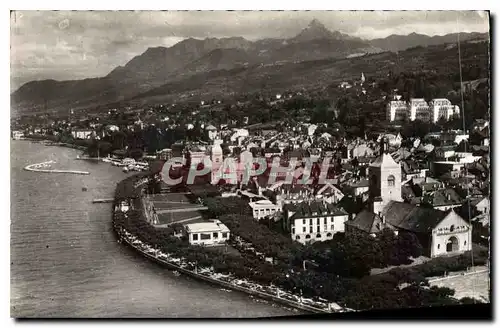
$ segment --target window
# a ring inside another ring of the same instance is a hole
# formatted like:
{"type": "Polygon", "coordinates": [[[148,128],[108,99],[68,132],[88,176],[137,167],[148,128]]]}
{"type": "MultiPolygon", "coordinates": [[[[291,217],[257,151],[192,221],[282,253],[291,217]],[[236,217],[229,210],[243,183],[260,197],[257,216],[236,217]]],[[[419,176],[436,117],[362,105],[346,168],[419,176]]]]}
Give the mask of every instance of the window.
{"type": "Polygon", "coordinates": [[[318,225],[317,227],[317,231],[319,234],[320,230],[320,225],[318,225]]]}
{"type": "Polygon", "coordinates": [[[332,216],[330,221],[333,223],[334,222],[334,218],[332,216]]]}
{"type": "Polygon", "coordinates": [[[325,216],[324,220],[324,224],[327,224],[327,218],[325,216]]]}
{"type": "Polygon", "coordinates": [[[295,234],[295,228],[293,226],[292,230],[292,234],[295,234]]]}
{"type": "Polygon", "coordinates": [[[306,227],[303,227],[303,233],[307,232],[306,231],[306,227]]]}
{"type": "Polygon", "coordinates": [[[192,240],[195,241],[199,240],[198,239],[198,234],[193,234],[192,236],[192,240]]]}
{"type": "Polygon", "coordinates": [[[321,234],[318,233],[316,236],[316,238],[320,238],[319,239],[321,238],[321,234]]]}
{"type": "Polygon", "coordinates": [[[467,244],[467,241],[464,241],[464,246],[468,245],[467,244]]]}
{"type": "Polygon", "coordinates": [[[320,218],[317,218],[317,225],[321,224],[320,223],[320,218]]]}
{"type": "Polygon", "coordinates": [[[438,244],[437,247],[438,251],[440,248],[440,244],[438,244]]]}
{"type": "Polygon", "coordinates": [[[298,234],[296,237],[296,240],[299,240],[300,238],[300,236],[298,234]]]}
{"type": "Polygon", "coordinates": [[[211,239],[211,235],[207,233],[201,233],[200,239],[203,240],[209,240],[211,239]]]}
{"type": "Polygon", "coordinates": [[[332,223],[331,227],[331,231],[334,231],[334,225],[332,223]]]}
{"type": "Polygon", "coordinates": [[[213,233],[213,238],[216,239],[218,239],[218,233],[216,232],[213,233]]]}
{"type": "Polygon", "coordinates": [[[392,175],[390,175],[387,180],[388,182],[388,186],[394,186],[395,184],[395,177],[392,175]]]}
{"type": "Polygon", "coordinates": [[[310,226],[310,233],[313,233],[313,226],[310,226]]]}
{"type": "Polygon", "coordinates": [[[329,238],[332,237],[332,233],[327,233],[327,237],[329,238]]]}
{"type": "Polygon", "coordinates": [[[455,226],[453,225],[451,225],[449,231],[452,232],[455,230],[455,226]]]}
{"type": "Polygon", "coordinates": [[[222,237],[225,238],[229,237],[228,236],[228,234],[229,233],[226,232],[222,233],[222,237]]]}
{"type": "Polygon", "coordinates": [[[306,220],[304,218],[303,220],[303,225],[307,224],[306,223],[306,220]]]}
{"type": "Polygon", "coordinates": [[[305,239],[310,239],[311,237],[308,233],[305,237],[305,239]]]}

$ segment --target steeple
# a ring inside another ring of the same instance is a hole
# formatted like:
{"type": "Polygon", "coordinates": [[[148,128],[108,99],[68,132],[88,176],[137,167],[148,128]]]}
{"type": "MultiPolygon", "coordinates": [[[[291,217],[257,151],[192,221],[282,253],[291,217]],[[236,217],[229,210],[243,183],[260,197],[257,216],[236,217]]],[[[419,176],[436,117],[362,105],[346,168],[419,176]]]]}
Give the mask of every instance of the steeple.
{"type": "Polygon", "coordinates": [[[382,137],[380,141],[380,155],[386,154],[388,150],[388,144],[387,139],[386,137],[382,137]]]}

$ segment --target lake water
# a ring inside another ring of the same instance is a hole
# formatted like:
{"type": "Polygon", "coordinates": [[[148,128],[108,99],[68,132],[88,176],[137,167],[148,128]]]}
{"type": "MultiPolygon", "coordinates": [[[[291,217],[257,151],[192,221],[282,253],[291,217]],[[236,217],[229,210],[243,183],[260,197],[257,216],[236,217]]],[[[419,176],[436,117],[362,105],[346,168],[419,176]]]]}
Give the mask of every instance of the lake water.
{"type": "Polygon", "coordinates": [[[121,170],[106,163],[95,163],[75,159],[79,151],[65,148],[46,146],[26,141],[11,141],[11,317],[55,317],[154,317],[187,318],[210,317],[265,317],[301,314],[296,310],[289,309],[234,291],[228,292],[185,276],[176,277],[172,272],[149,261],[125,246],[117,243],[111,227],[111,204],[92,204],[92,199],[113,197],[115,185],[126,176],[121,170]],[[25,165],[54,160],[53,168],[89,171],[91,175],[52,174],[23,171],[25,165]],[[88,191],[82,191],[82,187],[86,187],[88,191]]]}

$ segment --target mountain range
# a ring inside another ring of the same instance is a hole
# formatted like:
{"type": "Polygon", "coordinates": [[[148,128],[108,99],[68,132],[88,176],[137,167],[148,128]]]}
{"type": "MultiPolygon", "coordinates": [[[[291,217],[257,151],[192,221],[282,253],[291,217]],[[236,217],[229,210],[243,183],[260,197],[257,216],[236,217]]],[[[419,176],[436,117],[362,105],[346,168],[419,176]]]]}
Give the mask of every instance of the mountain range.
{"type": "MultiPolygon", "coordinates": [[[[360,54],[373,54],[390,51],[395,52],[418,46],[428,46],[457,42],[457,34],[450,34],[442,36],[430,36],[413,33],[409,35],[392,35],[384,39],[365,40],[335,31],[331,31],[315,18],[295,37],[287,39],[266,39],[250,41],[242,37],[196,39],[192,38],[186,39],[170,47],[160,47],[149,48],[143,53],[133,58],[124,66],[117,67],[104,77],[70,81],[45,80],[28,82],[11,94],[11,106],[14,112],[35,112],[60,109],[93,107],[132,99],[161,87],[167,93],[175,91],[166,89],[165,85],[197,85],[209,76],[229,76],[239,70],[251,67],[266,67],[286,64],[290,69],[290,74],[294,75],[294,68],[300,68],[300,63],[311,61],[341,59],[360,54]]],[[[488,40],[488,33],[460,33],[461,41],[474,40],[488,40]]],[[[253,81],[246,81],[250,86],[253,81]]],[[[197,89],[189,87],[192,91],[197,89]]]]}

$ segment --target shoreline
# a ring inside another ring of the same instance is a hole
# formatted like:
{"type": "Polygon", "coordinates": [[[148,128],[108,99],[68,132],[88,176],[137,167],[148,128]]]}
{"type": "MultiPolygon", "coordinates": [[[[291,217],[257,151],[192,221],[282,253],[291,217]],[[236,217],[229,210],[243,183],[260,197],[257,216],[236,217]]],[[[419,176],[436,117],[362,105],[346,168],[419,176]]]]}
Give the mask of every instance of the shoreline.
{"type": "MultiPolygon", "coordinates": [[[[200,273],[196,267],[193,271],[182,266],[183,258],[171,258],[171,254],[166,254],[148,244],[130,233],[123,227],[118,225],[115,220],[118,209],[113,205],[112,214],[112,222],[113,230],[119,243],[123,242],[130,247],[146,258],[163,266],[187,275],[193,278],[224,288],[237,291],[269,301],[311,313],[335,313],[350,312],[355,310],[343,308],[334,303],[323,301],[315,301],[301,297],[272,286],[265,286],[242,279],[232,278],[230,273],[225,275],[215,273],[206,268],[201,268],[200,273]]],[[[135,184],[134,188],[140,187],[144,182],[142,181],[135,184]]]]}
{"type": "Polygon", "coordinates": [[[133,243],[126,235],[129,232],[122,233],[113,223],[113,229],[120,242],[124,242],[128,246],[150,260],[165,267],[169,268],[196,279],[205,281],[212,285],[241,292],[249,295],[258,297],[265,300],[272,301],[279,304],[284,305],[311,313],[335,313],[335,311],[329,311],[328,309],[324,309],[297,302],[260,291],[248,288],[214,278],[183,268],[180,266],[162,259],[155,254],[151,254],[146,251],[142,250],[133,243]]]}

